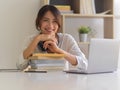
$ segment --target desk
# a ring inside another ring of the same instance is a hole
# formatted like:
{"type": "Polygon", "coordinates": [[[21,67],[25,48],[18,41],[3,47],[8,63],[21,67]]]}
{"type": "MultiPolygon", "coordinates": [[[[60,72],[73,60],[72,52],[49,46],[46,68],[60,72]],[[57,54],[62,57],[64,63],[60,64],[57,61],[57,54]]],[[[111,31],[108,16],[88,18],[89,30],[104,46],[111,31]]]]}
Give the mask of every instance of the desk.
{"type": "Polygon", "coordinates": [[[95,74],[86,75],[82,74],[71,74],[60,71],[49,71],[46,73],[33,73],[15,72],[0,72],[0,90],[120,90],[120,72],[118,69],[118,71],[113,73],[95,74]]]}

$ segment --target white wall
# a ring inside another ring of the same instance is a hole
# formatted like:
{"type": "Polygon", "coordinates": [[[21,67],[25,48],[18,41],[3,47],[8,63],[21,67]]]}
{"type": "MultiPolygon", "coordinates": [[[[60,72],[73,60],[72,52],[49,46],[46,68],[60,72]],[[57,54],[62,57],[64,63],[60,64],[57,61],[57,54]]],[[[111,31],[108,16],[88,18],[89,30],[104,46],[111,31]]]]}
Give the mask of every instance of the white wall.
{"type": "Polygon", "coordinates": [[[0,69],[3,68],[16,68],[16,62],[17,62],[21,51],[21,47],[26,36],[27,36],[32,33],[36,30],[35,27],[35,19],[38,11],[40,7],[40,0],[0,0],[0,69]]]}
{"type": "MultiPolygon", "coordinates": [[[[120,39],[120,7],[119,3],[120,5],[120,0],[114,0],[114,11],[115,17],[116,17],[114,21],[115,21],[114,26],[114,31],[115,29],[114,34],[114,35],[116,39],[120,39]]],[[[120,57],[119,60],[118,66],[120,69],[120,57]]],[[[120,54],[119,53],[119,55],[120,55],[120,54]]]]}

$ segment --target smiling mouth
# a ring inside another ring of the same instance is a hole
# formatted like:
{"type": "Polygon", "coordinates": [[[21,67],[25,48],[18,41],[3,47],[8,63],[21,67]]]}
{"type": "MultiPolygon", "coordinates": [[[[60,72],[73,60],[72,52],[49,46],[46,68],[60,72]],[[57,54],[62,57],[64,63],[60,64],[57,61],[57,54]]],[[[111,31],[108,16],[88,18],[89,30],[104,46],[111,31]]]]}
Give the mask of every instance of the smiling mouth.
{"type": "Polygon", "coordinates": [[[52,32],[54,30],[50,29],[44,29],[48,32],[52,32]]]}
{"type": "Polygon", "coordinates": [[[54,30],[47,30],[48,32],[52,32],[54,30]]]}

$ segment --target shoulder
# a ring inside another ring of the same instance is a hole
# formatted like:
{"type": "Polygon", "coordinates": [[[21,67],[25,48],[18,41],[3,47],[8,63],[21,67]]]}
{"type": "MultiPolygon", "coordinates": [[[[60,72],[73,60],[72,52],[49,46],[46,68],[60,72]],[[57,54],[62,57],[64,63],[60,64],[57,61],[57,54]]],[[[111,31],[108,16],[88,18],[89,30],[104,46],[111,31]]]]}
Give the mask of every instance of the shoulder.
{"type": "Polygon", "coordinates": [[[70,45],[68,46],[75,44],[76,42],[76,41],[73,37],[72,35],[65,33],[58,33],[59,41],[59,43],[61,43],[65,45],[70,45]]]}
{"type": "Polygon", "coordinates": [[[74,39],[72,35],[65,33],[58,33],[59,38],[68,39],[74,39]]]}

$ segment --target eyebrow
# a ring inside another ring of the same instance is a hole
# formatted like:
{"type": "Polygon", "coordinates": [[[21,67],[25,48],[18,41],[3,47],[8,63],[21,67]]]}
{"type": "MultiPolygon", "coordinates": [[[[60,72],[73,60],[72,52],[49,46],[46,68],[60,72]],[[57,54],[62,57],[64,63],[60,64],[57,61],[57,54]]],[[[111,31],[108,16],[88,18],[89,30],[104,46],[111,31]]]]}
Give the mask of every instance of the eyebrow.
{"type": "Polygon", "coordinates": [[[48,19],[50,18],[44,17],[42,18],[44,19],[48,19]]]}
{"type": "MultiPolygon", "coordinates": [[[[51,18],[45,17],[42,18],[45,19],[49,19],[51,18]]],[[[51,20],[58,20],[55,18],[53,19],[51,20]]]]}

